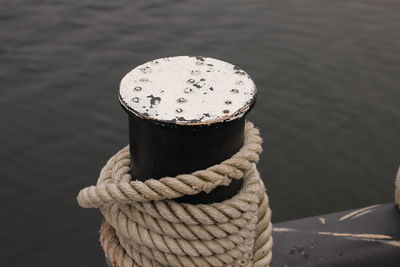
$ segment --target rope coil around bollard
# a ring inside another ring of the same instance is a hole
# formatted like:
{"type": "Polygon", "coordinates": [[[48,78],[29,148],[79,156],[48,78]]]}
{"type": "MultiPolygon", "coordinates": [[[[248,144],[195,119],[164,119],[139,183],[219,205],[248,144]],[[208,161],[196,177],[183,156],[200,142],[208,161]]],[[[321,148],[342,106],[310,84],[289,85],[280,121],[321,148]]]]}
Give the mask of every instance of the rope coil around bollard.
{"type": "Polygon", "coordinates": [[[395,203],[398,207],[400,210],[400,168],[399,166],[395,179],[395,203]]]}
{"type": "Polygon", "coordinates": [[[82,189],[77,198],[80,205],[85,208],[99,208],[105,219],[100,230],[100,241],[110,265],[117,267],[127,267],[140,266],[144,267],[169,266],[247,266],[262,267],[269,266],[272,256],[272,233],[271,213],[264,185],[256,168],[256,164],[262,151],[262,139],[258,130],[250,122],[246,122],[244,145],[235,155],[219,164],[188,174],[179,175],[175,177],[165,177],[158,180],[133,181],[131,177],[129,148],[125,147],[112,157],[102,169],[96,186],[92,186],[82,189]],[[187,195],[193,195],[203,191],[209,192],[220,185],[228,185],[232,179],[243,179],[242,189],[230,199],[217,203],[196,205],[176,202],[172,199],[187,195]]]}

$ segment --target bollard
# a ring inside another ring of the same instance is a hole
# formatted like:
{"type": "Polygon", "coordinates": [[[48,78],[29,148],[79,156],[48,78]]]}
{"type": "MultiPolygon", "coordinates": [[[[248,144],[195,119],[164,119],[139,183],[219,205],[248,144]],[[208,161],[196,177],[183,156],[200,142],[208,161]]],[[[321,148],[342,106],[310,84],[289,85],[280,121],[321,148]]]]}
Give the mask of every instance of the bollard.
{"type": "MultiPolygon", "coordinates": [[[[255,165],[261,152],[261,139],[256,129],[246,130],[246,151],[223,166],[229,170],[231,166],[250,166],[255,169],[245,168],[246,184],[234,179],[227,185],[220,185],[208,193],[189,194],[171,201],[167,199],[181,194],[170,194],[169,187],[159,186],[159,182],[151,180],[191,173],[218,164],[231,157],[242,148],[244,140],[245,117],[255,104],[257,91],[254,82],[244,71],[231,64],[212,58],[180,56],[154,60],[136,67],[122,79],[119,92],[119,101],[128,114],[130,154],[125,148],[111,158],[101,172],[97,185],[85,188],[78,194],[78,201],[82,207],[100,208],[105,219],[100,230],[100,240],[109,266],[145,266],[207,266],[272,266],[398,266],[400,246],[399,208],[392,204],[376,205],[360,209],[281,223],[272,228],[268,197],[255,165]],[[271,263],[272,231],[275,241],[273,249],[274,257],[271,263]],[[229,198],[228,204],[220,203],[229,198]],[[187,205],[194,204],[217,204],[211,205],[187,205]]],[[[209,177],[208,169],[193,176],[184,176],[185,181],[209,177]]],[[[197,192],[197,183],[184,183],[193,187],[188,192],[197,192]]],[[[225,170],[218,169],[218,177],[227,177],[225,170]]],[[[175,178],[167,178],[167,184],[175,184],[175,178]]],[[[179,190],[185,188],[179,183],[179,190]]]]}
{"type": "MultiPolygon", "coordinates": [[[[121,81],[119,93],[119,100],[123,108],[128,114],[132,178],[143,181],[151,178],[158,179],[167,176],[174,176],[191,172],[209,167],[231,157],[243,145],[245,116],[254,106],[256,99],[256,86],[248,74],[236,66],[213,58],[201,57],[178,56],[158,59],[146,63],[137,67],[128,73],[121,81]]],[[[205,204],[223,201],[235,195],[241,187],[242,180],[233,180],[229,186],[219,186],[211,192],[178,198],[176,201],[197,204],[205,204]]]]}
{"type": "Polygon", "coordinates": [[[123,78],[120,85],[119,98],[121,105],[128,112],[130,146],[122,149],[109,159],[101,171],[96,186],[90,186],[80,190],[77,200],[83,208],[99,208],[104,218],[100,231],[100,242],[110,266],[244,266],[267,267],[271,261],[272,236],[271,213],[265,188],[256,167],[262,148],[262,139],[258,130],[251,123],[245,122],[245,116],[256,103],[256,87],[250,76],[234,65],[211,58],[181,56],[153,60],[134,69],[123,78]]]}
{"type": "MultiPolygon", "coordinates": [[[[152,191],[170,192],[168,187],[156,187],[157,181],[137,182],[189,173],[210,167],[231,157],[242,147],[244,139],[245,116],[254,106],[257,92],[255,84],[245,72],[231,64],[211,58],[182,56],[154,60],[135,68],[122,79],[119,92],[119,101],[128,114],[130,153],[130,167],[126,148],[103,168],[98,185],[83,189],[78,197],[82,206],[100,208],[105,218],[100,231],[100,240],[110,266],[136,266],[138,261],[143,267],[151,266],[200,266],[254,266],[325,266],[398,266],[400,242],[398,221],[400,214],[393,204],[371,206],[366,208],[281,223],[272,228],[270,221],[271,215],[263,185],[256,170],[245,169],[248,176],[244,187],[241,180],[232,180],[229,185],[220,186],[208,193],[200,193],[160,202],[152,191]],[[221,206],[223,201],[236,195],[243,196],[231,205],[221,206]],[[231,218],[235,223],[226,228],[227,214],[239,214],[231,218]],[[274,258],[271,263],[272,231],[275,239],[274,258]],[[208,204],[217,202],[215,205],[191,205],[185,204],[208,204]],[[203,209],[208,211],[211,217],[205,216],[203,209]],[[229,229],[228,237],[224,236],[225,229],[229,229]],[[213,236],[205,234],[209,229],[213,236]],[[131,176],[125,175],[130,169],[131,176]],[[249,191],[239,191],[242,187],[249,191]]],[[[261,152],[259,132],[247,148],[256,146],[257,155],[261,152]]],[[[244,164],[253,167],[259,156],[244,164]]],[[[169,184],[175,183],[175,178],[167,178],[169,184]]],[[[198,184],[190,184],[195,190],[198,184]]]]}

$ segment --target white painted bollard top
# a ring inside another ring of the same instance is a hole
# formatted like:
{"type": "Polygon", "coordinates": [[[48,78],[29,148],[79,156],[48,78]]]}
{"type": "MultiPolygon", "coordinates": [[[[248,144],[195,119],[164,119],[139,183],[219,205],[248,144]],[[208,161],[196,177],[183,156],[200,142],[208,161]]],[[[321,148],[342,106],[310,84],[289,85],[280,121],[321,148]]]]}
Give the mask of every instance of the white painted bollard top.
{"type": "Polygon", "coordinates": [[[135,68],[126,75],[120,83],[119,100],[124,107],[138,117],[169,123],[189,125],[206,124],[233,120],[241,117],[250,110],[255,101],[257,89],[253,81],[247,73],[234,65],[220,60],[204,57],[177,56],[158,59],[146,63],[135,68]]]}

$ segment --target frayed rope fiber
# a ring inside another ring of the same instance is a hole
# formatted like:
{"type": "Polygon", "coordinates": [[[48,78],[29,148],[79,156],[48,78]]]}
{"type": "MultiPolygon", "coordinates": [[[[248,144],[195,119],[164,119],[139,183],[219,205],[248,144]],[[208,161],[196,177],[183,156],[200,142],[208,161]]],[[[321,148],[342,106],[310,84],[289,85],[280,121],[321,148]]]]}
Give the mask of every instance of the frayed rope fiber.
{"type": "Polygon", "coordinates": [[[129,147],[125,147],[112,157],[102,169],[96,186],[92,186],[82,189],[77,198],[80,205],[85,208],[99,208],[105,219],[100,230],[100,241],[110,265],[117,267],[199,266],[203,267],[234,266],[268,267],[272,257],[272,235],[271,213],[264,185],[256,168],[256,164],[262,151],[262,139],[258,130],[250,122],[246,122],[244,145],[235,155],[219,164],[188,174],[179,175],[175,177],[165,177],[158,180],[134,181],[131,178],[129,147]],[[202,192],[208,192],[221,185],[228,185],[234,179],[243,179],[242,189],[230,199],[217,203],[195,205],[175,202],[173,199],[186,195],[192,195],[202,192]]]}

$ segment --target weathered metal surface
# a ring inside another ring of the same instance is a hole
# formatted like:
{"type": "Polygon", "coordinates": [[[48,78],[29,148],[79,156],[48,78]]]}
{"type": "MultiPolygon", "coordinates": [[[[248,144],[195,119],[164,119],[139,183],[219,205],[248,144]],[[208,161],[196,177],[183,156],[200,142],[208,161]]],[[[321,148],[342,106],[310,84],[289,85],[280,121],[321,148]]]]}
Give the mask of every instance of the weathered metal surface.
{"type": "Polygon", "coordinates": [[[254,103],[256,94],[256,86],[248,74],[239,68],[227,62],[207,57],[199,57],[179,56],[163,58],[151,61],[137,67],[128,73],[121,81],[119,93],[120,102],[125,108],[139,117],[168,123],[189,125],[204,124],[234,120],[243,116],[251,107],[254,103]]]}
{"type": "MultiPolygon", "coordinates": [[[[229,158],[240,149],[243,143],[245,116],[251,109],[255,103],[256,97],[256,88],[252,80],[245,72],[231,64],[213,58],[181,56],[154,60],[137,67],[126,75],[121,82],[119,94],[120,102],[129,115],[129,138],[132,163],[132,177],[137,180],[158,179],[165,176],[174,176],[206,168],[219,163],[229,158]]],[[[239,191],[242,184],[242,180],[233,180],[229,186],[220,186],[209,193],[200,193],[194,196],[186,196],[176,200],[180,202],[201,203],[220,202],[233,196],[239,191]]]]}
{"type": "MultiPolygon", "coordinates": [[[[152,178],[157,179],[166,176],[175,176],[179,174],[189,173],[209,167],[231,157],[235,153],[241,148],[244,138],[244,117],[228,122],[213,124],[209,126],[197,125],[176,125],[155,123],[155,121],[144,119],[131,114],[129,117],[129,132],[130,148],[133,170],[132,175],[134,179],[143,181],[152,178]]],[[[240,189],[242,183],[241,180],[233,180],[229,186],[219,186],[211,192],[207,194],[203,192],[193,196],[186,196],[176,200],[176,201],[195,203],[209,203],[222,201],[235,195],[240,189]]]]}
{"type": "Polygon", "coordinates": [[[302,219],[275,224],[273,230],[274,243],[272,267],[313,266],[340,267],[373,267],[380,266],[391,267],[400,266],[400,212],[395,204],[386,204],[382,205],[376,205],[364,208],[302,219]]]}

